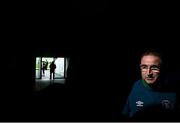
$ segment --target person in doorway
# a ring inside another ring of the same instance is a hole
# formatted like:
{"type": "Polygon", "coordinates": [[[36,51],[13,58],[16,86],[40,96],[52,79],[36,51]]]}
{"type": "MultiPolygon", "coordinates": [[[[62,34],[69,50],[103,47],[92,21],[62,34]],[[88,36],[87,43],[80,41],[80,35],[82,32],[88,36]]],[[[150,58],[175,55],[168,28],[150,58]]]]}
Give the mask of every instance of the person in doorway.
{"type": "Polygon", "coordinates": [[[45,66],[45,70],[47,70],[48,65],[48,61],[46,59],[45,66]]]}
{"type": "Polygon", "coordinates": [[[45,74],[46,66],[46,62],[44,61],[43,60],[42,69],[43,77],[45,74]]]}
{"type": "Polygon", "coordinates": [[[56,65],[53,60],[50,65],[50,79],[54,79],[55,75],[55,74],[56,65]]]}
{"type": "Polygon", "coordinates": [[[45,70],[47,70],[48,63],[47,59],[46,61],[43,61],[42,68],[43,76],[45,76],[45,70]]]}
{"type": "Polygon", "coordinates": [[[141,75],[141,79],[135,82],[126,103],[122,113],[124,117],[128,118],[129,119],[143,119],[151,118],[151,120],[154,118],[169,118],[174,115],[175,112],[177,107],[177,95],[175,91],[174,92],[165,90],[162,88],[163,82],[161,78],[160,80],[160,73],[162,73],[162,59],[161,55],[157,52],[152,50],[153,51],[148,51],[142,54],[140,64],[141,75]],[[159,116],[161,115],[162,117],[159,116]]]}

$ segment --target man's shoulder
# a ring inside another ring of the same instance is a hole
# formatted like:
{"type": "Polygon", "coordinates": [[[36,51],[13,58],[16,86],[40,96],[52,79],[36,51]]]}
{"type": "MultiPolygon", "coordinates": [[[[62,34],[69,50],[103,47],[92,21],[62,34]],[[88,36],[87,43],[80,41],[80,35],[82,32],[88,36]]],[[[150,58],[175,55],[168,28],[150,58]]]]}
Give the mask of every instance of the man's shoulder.
{"type": "Polygon", "coordinates": [[[135,81],[133,85],[133,89],[135,87],[140,87],[141,83],[142,80],[140,78],[139,80],[135,81]]]}
{"type": "Polygon", "coordinates": [[[133,93],[138,92],[142,90],[141,79],[136,81],[135,81],[132,87],[131,93],[133,93]]]}

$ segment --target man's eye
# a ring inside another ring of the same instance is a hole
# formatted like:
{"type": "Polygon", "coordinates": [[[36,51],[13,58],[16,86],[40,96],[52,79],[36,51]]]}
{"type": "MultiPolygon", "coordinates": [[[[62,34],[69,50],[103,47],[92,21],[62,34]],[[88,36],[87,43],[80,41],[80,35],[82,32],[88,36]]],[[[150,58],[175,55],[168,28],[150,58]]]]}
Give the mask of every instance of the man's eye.
{"type": "Polygon", "coordinates": [[[154,66],[151,67],[152,70],[159,70],[159,66],[154,65],[154,66]]]}
{"type": "Polygon", "coordinates": [[[142,65],[141,68],[142,69],[146,69],[149,68],[145,65],[142,65]]]}

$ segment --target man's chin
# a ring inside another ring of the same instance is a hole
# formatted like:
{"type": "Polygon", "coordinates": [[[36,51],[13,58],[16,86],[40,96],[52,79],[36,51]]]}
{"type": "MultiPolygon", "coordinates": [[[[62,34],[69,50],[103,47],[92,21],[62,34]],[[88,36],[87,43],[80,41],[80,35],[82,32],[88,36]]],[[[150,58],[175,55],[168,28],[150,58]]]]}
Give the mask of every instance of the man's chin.
{"type": "Polygon", "coordinates": [[[155,83],[155,82],[154,78],[153,80],[148,80],[150,79],[146,80],[145,80],[147,84],[151,84],[155,83]]]}

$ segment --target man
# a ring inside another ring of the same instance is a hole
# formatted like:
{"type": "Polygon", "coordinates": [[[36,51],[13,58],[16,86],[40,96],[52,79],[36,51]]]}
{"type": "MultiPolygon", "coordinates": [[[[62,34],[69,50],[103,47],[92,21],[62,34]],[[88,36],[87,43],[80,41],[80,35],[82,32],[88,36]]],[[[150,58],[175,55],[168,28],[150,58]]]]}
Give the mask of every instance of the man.
{"type": "Polygon", "coordinates": [[[45,70],[46,65],[45,61],[43,61],[42,68],[43,76],[45,76],[45,72],[46,68],[45,70]]]}
{"type": "Polygon", "coordinates": [[[53,60],[52,63],[50,65],[50,79],[53,79],[54,79],[55,75],[56,64],[55,64],[53,60]],[[52,77],[53,75],[53,78],[52,77]]]}
{"type": "Polygon", "coordinates": [[[46,61],[43,61],[42,69],[43,71],[43,76],[45,76],[45,70],[47,70],[48,63],[47,59],[46,61]]]}
{"type": "Polygon", "coordinates": [[[130,94],[127,101],[122,113],[126,116],[130,118],[136,118],[138,117],[145,118],[150,116],[152,118],[153,114],[156,118],[157,114],[161,112],[159,115],[163,116],[162,111],[163,113],[167,112],[169,113],[175,109],[176,99],[176,93],[172,92],[168,92],[162,91],[161,84],[163,83],[160,79],[160,73],[162,73],[161,69],[162,65],[162,60],[161,56],[157,52],[151,51],[147,51],[142,55],[140,64],[141,74],[142,79],[136,81],[130,94]]]}

